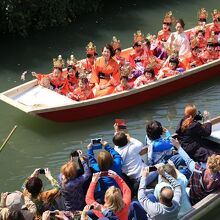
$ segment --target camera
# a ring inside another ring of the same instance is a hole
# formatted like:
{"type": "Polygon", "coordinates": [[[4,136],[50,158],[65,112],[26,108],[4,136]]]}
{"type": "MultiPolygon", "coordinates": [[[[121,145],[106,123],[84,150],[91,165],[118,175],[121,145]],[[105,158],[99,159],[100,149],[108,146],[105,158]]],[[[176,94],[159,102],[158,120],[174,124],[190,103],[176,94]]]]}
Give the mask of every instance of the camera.
{"type": "Polygon", "coordinates": [[[194,120],[198,121],[203,119],[203,115],[199,110],[198,112],[194,118],[194,120]]]}
{"type": "Polygon", "coordinates": [[[102,138],[98,138],[94,139],[91,139],[92,146],[93,150],[102,149],[102,143],[101,145],[102,138]]]}
{"type": "Polygon", "coordinates": [[[74,151],[70,153],[72,154],[70,154],[72,158],[73,157],[79,157],[79,152],[78,154],[77,150],[74,151]]]}
{"type": "Polygon", "coordinates": [[[57,213],[57,211],[50,211],[50,216],[55,216],[57,213]]]}
{"type": "Polygon", "coordinates": [[[45,174],[45,169],[44,168],[40,168],[39,170],[39,174],[45,174]]]}
{"type": "Polygon", "coordinates": [[[108,171],[102,171],[100,175],[100,177],[104,176],[108,176],[108,171]]]}
{"type": "Polygon", "coordinates": [[[57,214],[59,213],[56,211],[50,211],[50,220],[53,220],[57,219],[56,217],[56,213],[57,214]]]}
{"type": "Polygon", "coordinates": [[[156,171],[157,171],[157,168],[154,166],[149,166],[149,172],[156,171]]]}

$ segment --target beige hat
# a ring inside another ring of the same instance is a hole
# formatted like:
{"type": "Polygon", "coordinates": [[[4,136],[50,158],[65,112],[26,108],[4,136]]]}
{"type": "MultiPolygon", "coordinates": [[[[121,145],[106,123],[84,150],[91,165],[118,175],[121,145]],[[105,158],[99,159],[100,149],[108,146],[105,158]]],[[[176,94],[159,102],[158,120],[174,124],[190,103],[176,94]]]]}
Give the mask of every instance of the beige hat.
{"type": "Polygon", "coordinates": [[[11,211],[21,210],[21,209],[25,208],[25,204],[23,195],[16,192],[12,192],[14,193],[9,194],[6,199],[6,207],[11,211]]]}

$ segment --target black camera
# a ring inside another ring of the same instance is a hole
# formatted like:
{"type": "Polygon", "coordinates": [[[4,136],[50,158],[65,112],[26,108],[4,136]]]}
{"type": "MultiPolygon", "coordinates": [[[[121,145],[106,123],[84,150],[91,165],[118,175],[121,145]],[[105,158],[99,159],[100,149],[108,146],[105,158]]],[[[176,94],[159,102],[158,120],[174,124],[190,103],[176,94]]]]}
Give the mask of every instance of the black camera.
{"type": "Polygon", "coordinates": [[[199,110],[198,112],[194,118],[194,120],[198,121],[203,119],[203,115],[199,110]]]}
{"type": "Polygon", "coordinates": [[[72,151],[70,155],[72,156],[70,157],[79,157],[79,152],[78,154],[77,150],[73,151],[72,151]]]}
{"type": "Polygon", "coordinates": [[[45,169],[44,168],[40,168],[39,170],[39,174],[45,174],[45,169]]]}

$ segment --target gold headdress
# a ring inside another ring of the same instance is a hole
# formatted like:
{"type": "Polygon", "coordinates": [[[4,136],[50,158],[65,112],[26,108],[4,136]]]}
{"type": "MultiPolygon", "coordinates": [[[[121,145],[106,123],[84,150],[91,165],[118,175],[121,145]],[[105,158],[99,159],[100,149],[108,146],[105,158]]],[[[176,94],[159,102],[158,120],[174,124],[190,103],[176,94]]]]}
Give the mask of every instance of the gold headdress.
{"type": "Polygon", "coordinates": [[[196,38],[193,38],[190,43],[191,47],[191,49],[195,49],[193,48],[198,47],[198,42],[196,38]]]}
{"type": "Polygon", "coordinates": [[[213,21],[216,21],[219,17],[220,19],[220,11],[219,11],[216,9],[214,9],[211,14],[212,14],[213,21]]]}
{"type": "Polygon", "coordinates": [[[86,54],[91,54],[92,55],[96,54],[96,47],[94,43],[93,42],[89,42],[87,46],[86,47],[86,54]]]}
{"type": "Polygon", "coordinates": [[[120,40],[118,39],[114,36],[113,36],[111,44],[114,50],[119,49],[117,48],[121,48],[120,40]]]}
{"type": "Polygon", "coordinates": [[[218,43],[218,39],[217,34],[216,36],[213,30],[211,33],[211,36],[208,38],[207,43],[209,44],[213,44],[213,45],[217,43],[218,43]]]}
{"type": "Polygon", "coordinates": [[[206,9],[205,8],[201,8],[198,12],[197,14],[198,18],[198,20],[205,20],[203,19],[207,20],[208,16],[208,13],[206,9]]]}
{"type": "Polygon", "coordinates": [[[131,73],[131,67],[129,63],[125,63],[121,68],[120,71],[121,69],[120,74],[121,72],[121,76],[129,77],[131,73]]]}
{"type": "Polygon", "coordinates": [[[201,31],[205,32],[205,27],[201,25],[199,25],[195,27],[195,32],[198,33],[196,32],[201,31]]]}
{"type": "Polygon", "coordinates": [[[172,24],[174,21],[175,20],[172,14],[172,11],[170,11],[166,13],[163,20],[163,23],[167,23],[172,24]]]}
{"type": "Polygon", "coordinates": [[[87,76],[86,70],[81,62],[77,65],[77,70],[79,74],[79,78],[86,78],[87,76]]]}
{"type": "Polygon", "coordinates": [[[172,47],[166,47],[165,45],[165,48],[167,52],[168,55],[174,58],[174,57],[178,57],[180,48],[180,45],[174,44],[173,43],[172,47]]]}
{"type": "Polygon", "coordinates": [[[67,66],[75,66],[77,63],[78,62],[74,55],[72,55],[74,54],[70,55],[70,59],[67,59],[67,66]]]}
{"type": "Polygon", "coordinates": [[[139,42],[145,41],[144,40],[144,36],[140,30],[138,30],[135,34],[134,32],[134,37],[133,41],[134,43],[139,42]]]}
{"type": "Polygon", "coordinates": [[[151,43],[155,41],[157,37],[155,36],[157,35],[151,35],[149,32],[146,37],[147,40],[151,42],[151,43]]]}
{"type": "Polygon", "coordinates": [[[61,55],[59,55],[58,58],[53,58],[53,64],[54,68],[61,68],[61,69],[65,67],[65,61],[63,60],[61,55]]]}
{"type": "Polygon", "coordinates": [[[154,68],[157,64],[156,58],[153,56],[152,55],[149,59],[149,62],[147,66],[149,68],[154,68]]]}

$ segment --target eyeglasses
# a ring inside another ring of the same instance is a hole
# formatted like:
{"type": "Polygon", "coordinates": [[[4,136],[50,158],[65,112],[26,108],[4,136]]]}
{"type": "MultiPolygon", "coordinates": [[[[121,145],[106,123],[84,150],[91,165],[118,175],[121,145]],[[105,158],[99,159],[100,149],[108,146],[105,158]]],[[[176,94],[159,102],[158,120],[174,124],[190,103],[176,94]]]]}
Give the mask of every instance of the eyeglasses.
{"type": "Polygon", "coordinates": [[[169,26],[171,25],[171,23],[165,22],[162,23],[169,26]]]}

